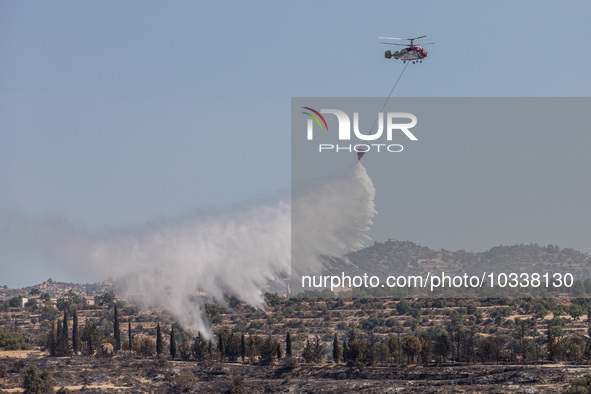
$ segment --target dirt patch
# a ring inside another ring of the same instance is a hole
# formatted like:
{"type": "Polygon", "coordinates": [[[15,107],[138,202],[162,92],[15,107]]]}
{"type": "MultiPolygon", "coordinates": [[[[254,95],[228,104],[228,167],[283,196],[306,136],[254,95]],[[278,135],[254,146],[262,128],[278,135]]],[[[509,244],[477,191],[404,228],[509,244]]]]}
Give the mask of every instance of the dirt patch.
{"type": "Polygon", "coordinates": [[[32,350],[18,350],[14,351],[0,350],[0,359],[6,358],[7,359],[25,359],[31,357],[37,358],[46,355],[46,352],[42,352],[37,349],[32,350]]]}

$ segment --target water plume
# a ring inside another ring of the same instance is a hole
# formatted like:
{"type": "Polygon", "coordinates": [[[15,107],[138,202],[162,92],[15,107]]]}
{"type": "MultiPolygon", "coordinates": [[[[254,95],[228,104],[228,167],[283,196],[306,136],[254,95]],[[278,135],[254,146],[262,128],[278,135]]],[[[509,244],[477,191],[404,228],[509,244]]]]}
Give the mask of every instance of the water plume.
{"type": "MultiPolygon", "coordinates": [[[[228,292],[255,307],[264,308],[263,294],[269,281],[281,280],[291,275],[314,274],[322,270],[321,255],[341,256],[350,250],[361,247],[364,234],[370,227],[372,218],[376,213],[374,203],[375,189],[364,167],[358,163],[329,178],[315,181],[293,192],[292,196],[224,210],[202,212],[173,219],[154,221],[140,226],[92,232],[61,219],[39,219],[21,216],[6,221],[0,233],[0,245],[10,243],[13,247],[34,250],[46,264],[57,264],[103,277],[112,277],[123,286],[124,296],[145,306],[160,306],[172,313],[179,322],[187,328],[209,334],[210,328],[202,313],[200,294],[205,294],[223,302],[223,295],[228,292]]],[[[3,261],[1,266],[7,266],[9,262],[3,261]]]]}

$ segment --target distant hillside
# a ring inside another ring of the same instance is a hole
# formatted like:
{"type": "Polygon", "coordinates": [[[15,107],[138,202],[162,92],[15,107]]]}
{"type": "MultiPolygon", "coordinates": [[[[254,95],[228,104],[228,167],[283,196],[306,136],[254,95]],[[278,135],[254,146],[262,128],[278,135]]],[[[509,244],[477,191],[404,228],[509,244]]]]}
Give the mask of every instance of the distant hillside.
{"type": "Polygon", "coordinates": [[[407,241],[391,240],[381,243],[376,242],[371,246],[347,255],[348,260],[355,265],[360,272],[369,272],[389,275],[395,273],[415,273],[419,274],[428,272],[443,271],[451,274],[493,272],[539,272],[543,271],[558,272],[570,272],[579,280],[591,278],[591,256],[572,249],[562,249],[555,245],[541,246],[536,244],[505,246],[496,246],[487,251],[476,253],[462,250],[452,251],[443,250],[438,251],[407,241]]]}
{"type": "MultiPolygon", "coordinates": [[[[322,274],[337,277],[344,275],[351,277],[367,275],[367,277],[376,276],[380,279],[376,286],[360,285],[335,284],[339,292],[354,288],[353,296],[363,295],[397,297],[421,296],[434,297],[545,297],[565,295],[576,296],[591,295],[591,256],[572,249],[561,249],[555,245],[541,246],[536,244],[505,246],[496,246],[485,252],[477,252],[436,250],[407,241],[399,241],[391,239],[348,254],[343,259],[325,258],[326,272],[322,274]],[[440,279],[443,272],[446,277],[476,278],[478,285],[468,286],[463,284],[430,288],[436,275],[440,279]],[[408,285],[385,285],[389,278],[408,279],[408,285]],[[546,281],[539,281],[536,286],[521,279],[523,273],[527,281],[535,273],[539,279],[546,275],[546,281]],[[569,284],[555,281],[554,274],[569,278],[569,284]],[[416,285],[411,278],[418,278],[423,284],[416,285]]],[[[322,289],[322,284],[308,285],[307,289],[322,289]]],[[[307,288],[296,289],[297,293],[307,288]]]]}
{"type": "Polygon", "coordinates": [[[105,281],[97,283],[88,284],[84,284],[61,282],[57,282],[51,279],[39,284],[22,288],[0,288],[0,300],[7,299],[23,294],[28,295],[32,289],[36,288],[42,293],[48,293],[53,298],[65,296],[68,291],[72,290],[74,294],[92,296],[104,294],[106,292],[111,291],[115,291],[114,285],[109,281],[105,281]]]}
{"type": "MultiPolygon", "coordinates": [[[[326,258],[330,273],[337,274],[343,272],[349,275],[376,275],[383,279],[391,275],[425,275],[429,271],[432,275],[443,272],[447,275],[454,275],[492,273],[519,273],[570,272],[576,280],[584,281],[591,278],[591,256],[573,249],[562,249],[555,245],[541,246],[536,244],[505,246],[496,246],[485,252],[450,251],[442,249],[438,251],[425,246],[421,246],[409,241],[400,241],[392,239],[385,242],[375,242],[373,245],[347,255],[342,259],[326,258]]],[[[71,290],[76,294],[94,296],[110,291],[119,292],[121,286],[108,281],[90,284],[85,284],[58,282],[49,279],[40,284],[19,289],[0,287],[0,300],[7,299],[23,294],[29,294],[33,287],[53,297],[61,297],[71,290]]],[[[271,282],[265,290],[274,293],[286,293],[288,283],[284,279],[271,282]]],[[[591,295],[591,283],[590,288],[586,293],[591,295]]]]}

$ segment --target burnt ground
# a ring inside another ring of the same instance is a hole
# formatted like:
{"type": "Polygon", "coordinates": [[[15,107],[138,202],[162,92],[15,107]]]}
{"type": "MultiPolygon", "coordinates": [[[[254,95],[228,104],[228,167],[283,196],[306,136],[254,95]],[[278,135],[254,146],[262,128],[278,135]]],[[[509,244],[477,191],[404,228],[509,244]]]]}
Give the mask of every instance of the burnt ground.
{"type": "Polygon", "coordinates": [[[63,358],[50,358],[37,353],[25,358],[5,357],[0,358],[0,364],[4,364],[4,377],[0,377],[0,391],[19,392],[25,370],[31,364],[50,372],[56,383],[55,388],[66,387],[74,392],[97,393],[165,393],[188,392],[303,393],[347,393],[351,392],[378,393],[479,393],[519,393],[564,392],[575,378],[591,372],[591,366],[555,365],[455,365],[426,367],[418,366],[393,367],[379,366],[356,368],[331,364],[319,365],[301,365],[291,368],[278,365],[266,366],[246,364],[220,364],[198,365],[194,362],[171,361],[157,362],[153,359],[130,358],[124,355],[113,358],[89,358],[85,357],[63,358]]]}

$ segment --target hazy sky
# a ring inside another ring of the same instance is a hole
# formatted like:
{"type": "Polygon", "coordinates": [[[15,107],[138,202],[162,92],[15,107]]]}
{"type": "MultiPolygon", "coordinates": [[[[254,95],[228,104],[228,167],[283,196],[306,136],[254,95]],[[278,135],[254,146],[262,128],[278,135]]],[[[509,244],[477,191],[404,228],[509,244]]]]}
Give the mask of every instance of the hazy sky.
{"type": "MultiPolygon", "coordinates": [[[[426,48],[430,55],[423,64],[408,68],[394,95],[400,97],[587,97],[591,91],[588,17],[591,9],[588,1],[487,1],[406,2],[316,1],[281,2],[207,1],[190,2],[112,1],[90,2],[60,1],[0,2],[0,221],[14,214],[59,217],[92,231],[140,224],[154,219],[178,216],[209,208],[220,208],[271,197],[290,189],[290,97],[386,97],[403,63],[384,59],[378,36],[429,36],[437,43],[426,48]]],[[[414,215],[404,214],[394,230],[383,225],[372,234],[375,239],[401,238],[436,247],[446,247],[437,232],[424,229],[438,226],[458,235],[446,248],[482,249],[482,244],[460,239],[463,229],[431,223],[419,208],[414,215]]],[[[18,254],[0,253],[0,285],[68,277],[36,261],[21,261],[18,254]]],[[[441,171],[457,169],[462,163],[430,162],[427,156],[418,185],[441,184],[441,171]]],[[[458,210],[461,203],[448,198],[441,210],[458,210]]],[[[456,184],[455,194],[470,189],[470,182],[456,184]]],[[[494,209],[480,220],[500,220],[494,209]]],[[[407,189],[400,199],[411,200],[416,190],[407,189]]],[[[524,243],[536,239],[535,232],[524,237],[524,243]]],[[[365,166],[372,177],[371,160],[365,166]]],[[[430,192],[446,194],[441,188],[430,192]]],[[[588,133],[583,127],[574,133],[588,133]]]]}

